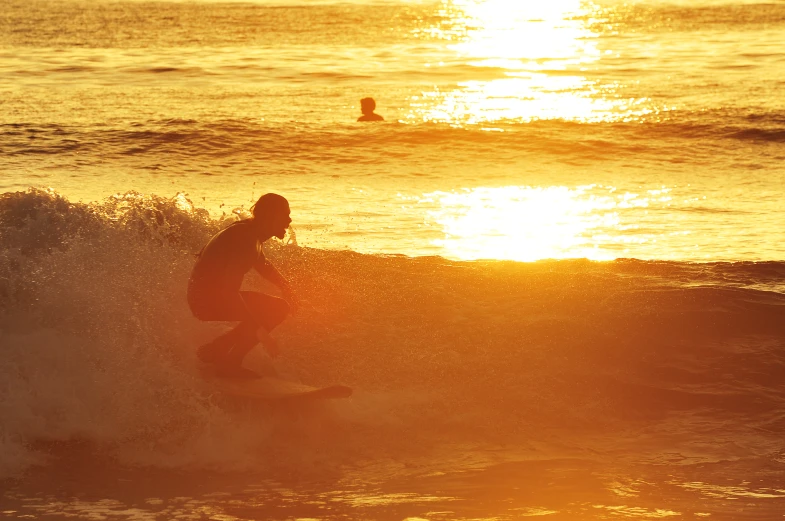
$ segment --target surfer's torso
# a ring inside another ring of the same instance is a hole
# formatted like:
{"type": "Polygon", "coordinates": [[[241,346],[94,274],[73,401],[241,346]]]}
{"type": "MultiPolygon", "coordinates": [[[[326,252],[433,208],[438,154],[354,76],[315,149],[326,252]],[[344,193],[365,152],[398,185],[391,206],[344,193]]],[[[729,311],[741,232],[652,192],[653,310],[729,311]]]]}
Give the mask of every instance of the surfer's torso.
{"type": "Polygon", "coordinates": [[[265,259],[262,244],[258,238],[256,230],[251,221],[241,221],[231,225],[214,236],[200,253],[192,272],[188,287],[188,298],[190,303],[207,300],[220,300],[238,293],[246,273],[252,269],[265,263],[265,259]]]}

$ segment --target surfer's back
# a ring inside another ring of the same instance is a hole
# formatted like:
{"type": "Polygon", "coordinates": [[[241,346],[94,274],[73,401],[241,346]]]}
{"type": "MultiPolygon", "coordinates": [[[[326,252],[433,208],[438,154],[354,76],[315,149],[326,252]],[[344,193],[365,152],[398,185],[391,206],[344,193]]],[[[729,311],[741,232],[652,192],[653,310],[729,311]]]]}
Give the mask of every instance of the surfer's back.
{"type": "Polygon", "coordinates": [[[240,221],[229,226],[215,235],[201,251],[194,266],[189,282],[188,290],[189,298],[200,298],[239,291],[245,274],[253,267],[262,255],[261,247],[250,221],[240,221]]]}

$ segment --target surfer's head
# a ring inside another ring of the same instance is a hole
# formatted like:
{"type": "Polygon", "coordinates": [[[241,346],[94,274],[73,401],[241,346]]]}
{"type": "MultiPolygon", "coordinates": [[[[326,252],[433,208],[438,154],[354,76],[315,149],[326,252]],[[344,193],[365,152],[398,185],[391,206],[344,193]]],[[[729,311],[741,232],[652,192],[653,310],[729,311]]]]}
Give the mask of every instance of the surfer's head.
{"type": "Polygon", "coordinates": [[[289,203],[284,197],[273,193],[268,193],[261,196],[251,208],[254,220],[258,225],[262,235],[266,236],[266,238],[273,236],[283,239],[287,229],[291,223],[289,203]]]}

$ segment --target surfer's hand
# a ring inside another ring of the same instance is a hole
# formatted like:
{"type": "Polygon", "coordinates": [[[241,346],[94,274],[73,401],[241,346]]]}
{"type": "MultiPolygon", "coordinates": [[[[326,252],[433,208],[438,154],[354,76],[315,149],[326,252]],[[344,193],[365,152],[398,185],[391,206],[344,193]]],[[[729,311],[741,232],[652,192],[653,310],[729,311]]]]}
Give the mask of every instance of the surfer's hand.
{"type": "Polygon", "coordinates": [[[256,332],[256,335],[258,339],[262,344],[264,348],[271,358],[276,358],[279,353],[279,347],[277,342],[269,333],[264,327],[259,327],[256,332]]]}
{"type": "Polygon", "coordinates": [[[277,358],[279,351],[279,347],[277,341],[271,337],[270,337],[268,342],[263,345],[268,354],[272,358],[277,358]]]}
{"type": "Polygon", "coordinates": [[[285,287],[282,291],[283,296],[289,305],[292,313],[296,313],[299,308],[299,300],[294,293],[290,287],[285,287]]]}

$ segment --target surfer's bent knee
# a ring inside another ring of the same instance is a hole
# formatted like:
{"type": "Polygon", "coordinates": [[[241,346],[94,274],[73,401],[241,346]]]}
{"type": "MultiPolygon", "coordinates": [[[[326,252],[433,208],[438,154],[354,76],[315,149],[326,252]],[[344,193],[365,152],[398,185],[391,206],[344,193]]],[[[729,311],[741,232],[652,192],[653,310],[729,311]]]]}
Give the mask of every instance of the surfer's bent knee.
{"type": "Polygon", "coordinates": [[[291,312],[290,306],[286,300],[276,297],[274,299],[263,313],[268,316],[270,321],[277,325],[284,321],[291,312]]]}

